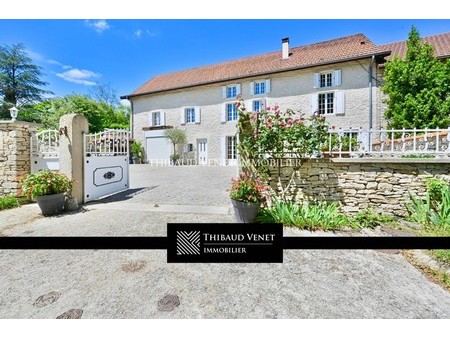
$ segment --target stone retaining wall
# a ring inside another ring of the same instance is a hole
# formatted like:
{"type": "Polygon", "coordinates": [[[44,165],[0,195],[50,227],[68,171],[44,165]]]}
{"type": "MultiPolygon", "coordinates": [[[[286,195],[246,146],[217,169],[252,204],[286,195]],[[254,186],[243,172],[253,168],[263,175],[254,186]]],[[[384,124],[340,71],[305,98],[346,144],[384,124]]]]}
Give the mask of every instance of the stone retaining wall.
{"type": "Polygon", "coordinates": [[[399,216],[406,216],[405,204],[410,200],[409,194],[417,196],[424,196],[426,192],[426,181],[434,177],[450,181],[450,159],[379,159],[311,159],[301,160],[301,164],[283,164],[289,161],[282,161],[281,166],[271,167],[272,179],[272,187],[277,188],[277,178],[279,172],[283,188],[287,190],[286,195],[297,201],[311,200],[339,202],[345,212],[356,213],[361,210],[370,209],[377,212],[399,216]],[[288,182],[292,183],[287,189],[288,182]]]}
{"type": "Polygon", "coordinates": [[[20,193],[20,185],[19,181],[21,177],[30,172],[30,133],[36,130],[36,125],[34,124],[23,122],[0,121],[0,197],[5,196],[10,194],[17,195],[20,193]]]}

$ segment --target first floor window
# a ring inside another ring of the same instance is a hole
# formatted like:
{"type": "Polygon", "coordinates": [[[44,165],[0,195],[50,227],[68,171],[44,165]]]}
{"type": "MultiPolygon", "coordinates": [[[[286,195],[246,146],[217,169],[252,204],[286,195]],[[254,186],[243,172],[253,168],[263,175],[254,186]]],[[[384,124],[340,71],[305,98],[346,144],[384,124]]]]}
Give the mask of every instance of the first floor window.
{"type": "Polygon", "coordinates": [[[254,95],[260,94],[264,94],[266,92],[265,87],[265,81],[260,81],[262,82],[255,82],[254,85],[254,95]]]}
{"type": "Polygon", "coordinates": [[[236,148],[237,140],[236,136],[228,136],[226,139],[226,153],[227,159],[237,159],[237,155],[236,148]]]}
{"type": "Polygon", "coordinates": [[[331,87],[333,80],[332,82],[333,77],[331,72],[329,73],[324,73],[320,74],[320,87],[322,88],[327,87],[331,87]]]}
{"type": "Polygon", "coordinates": [[[227,121],[236,121],[238,118],[237,109],[235,104],[233,103],[229,103],[226,105],[227,117],[227,121]]]}
{"type": "Polygon", "coordinates": [[[193,108],[186,108],[185,111],[186,119],[186,123],[195,123],[195,108],[191,107],[193,108]]]}
{"type": "Polygon", "coordinates": [[[226,98],[235,98],[237,95],[237,86],[228,86],[226,90],[226,98]]]}
{"type": "Polygon", "coordinates": [[[159,112],[153,112],[152,116],[153,126],[160,126],[161,124],[161,113],[159,112]]]}
{"type": "Polygon", "coordinates": [[[320,93],[318,96],[318,110],[320,115],[333,114],[334,112],[334,94],[335,93],[332,92],[328,93],[320,93]]]}

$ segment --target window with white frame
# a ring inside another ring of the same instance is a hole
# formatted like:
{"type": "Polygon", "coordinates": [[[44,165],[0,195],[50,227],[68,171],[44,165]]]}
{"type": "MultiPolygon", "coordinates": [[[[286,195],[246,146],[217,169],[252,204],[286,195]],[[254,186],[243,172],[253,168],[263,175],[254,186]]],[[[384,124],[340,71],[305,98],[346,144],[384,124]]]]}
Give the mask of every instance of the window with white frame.
{"type": "Polygon", "coordinates": [[[237,140],[236,136],[229,136],[227,137],[226,138],[226,158],[230,160],[230,159],[234,160],[237,159],[237,152],[236,150],[237,140]]]}
{"type": "Polygon", "coordinates": [[[266,82],[264,81],[254,82],[254,95],[262,94],[266,93],[266,82]]]}
{"type": "Polygon", "coordinates": [[[252,111],[255,112],[261,112],[263,109],[263,101],[261,100],[253,100],[252,105],[252,111]]]}
{"type": "Polygon", "coordinates": [[[159,126],[163,125],[161,123],[161,112],[157,111],[158,112],[153,112],[152,114],[152,118],[153,126],[159,126]]]}
{"type": "Polygon", "coordinates": [[[149,113],[149,126],[152,127],[162,126],[165,125],[165,114],[164,112],[159,110],[156,110],[149,113]]]}
{"type": "Polygon", "coordinates": [[[334,92],[329,92],[327,93],[322,93],[318,94],[318,111],[320,115],[334,114],[335,97],[334,92]]]}
{"type": "Polygon", "coordinates": [[[320,76],[320,88],[329,87],[331,87],[333,84],[333,73],[331,72],[327,73],[321,73],[320,76]]]}
{"type": "Polygon", "coordinates": [[[186,123],[195,123],[195,108],[193,107],[189,107],[191,108],[185,108],[185,113],[186,123]]]}
{"type": "Polygon", "coordinates": [[[340,86],[342,82],[342,74],[341,70],[329,70],[331,71],[326,71],[318,73],[314,73],[313,81],[314,83],[314,88],[326,88],[331,87],[340,86]]]}
{"type": "Polygon", "coordinates": [[[229,121],[234,121],[238,120],[238,116],[236,104],[234,103],[227,103],[226,106],[226,120],[229,121]]]}
{"type": "Polygon", "coordinates": [[[226,91],[226,98],[235,98],[237,95],[237,86],[235,85],[231,86],[227,86],[226,91]]]}

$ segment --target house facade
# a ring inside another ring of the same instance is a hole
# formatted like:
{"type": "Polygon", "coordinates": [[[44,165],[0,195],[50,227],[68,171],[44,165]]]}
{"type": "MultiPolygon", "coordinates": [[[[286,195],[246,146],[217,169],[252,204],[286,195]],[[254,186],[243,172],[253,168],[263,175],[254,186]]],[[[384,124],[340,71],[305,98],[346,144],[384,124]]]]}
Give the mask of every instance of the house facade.
{"type": "Polygon", "coordinates": [[[147,162],[169,161],[174,146],[163,136],[166,128],[180,128],[186,131],[187,143],[181,150],[184,158],[199,164],[235,164],[237,159],[236,144],[236,123],[238,117],[235,104],[238,94],[245,102],[246,108],[254,112],[277,104],[281,110],[291,109],[307,116],[317,112],[325,117],[329,124],[338,128],[378,128],[384,125],[382,96],[379,89],[382,78],[382,69],[393,48],[401,54],[401,43],[376,47],[363,33],[350,36],[300,47],[290,48],[288,39],[283,39],[280,51],[193,69],[156,76],[129,95],[121,97],[130,100],[132,105],[132,136],[144,145],[147,162]]]}

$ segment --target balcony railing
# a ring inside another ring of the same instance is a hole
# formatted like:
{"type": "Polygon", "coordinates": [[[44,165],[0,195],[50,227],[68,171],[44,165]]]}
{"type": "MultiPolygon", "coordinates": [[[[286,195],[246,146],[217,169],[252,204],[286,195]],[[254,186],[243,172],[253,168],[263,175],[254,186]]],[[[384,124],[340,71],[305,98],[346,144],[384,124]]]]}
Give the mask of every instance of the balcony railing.
{"type": "Polygon", "coordinates": [[[450,157],[450,127],[447,129],[379,129],[371,129],[367,130],[361,129],[330,129],[328,134],[327,141],[322,146],[321,151],[323,156],[338,157],[364,157],[368,156],[373,157],[421,157],[450,157]]]}

